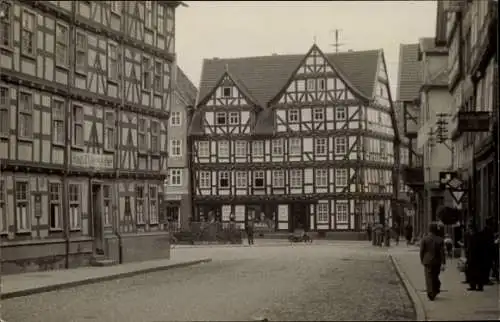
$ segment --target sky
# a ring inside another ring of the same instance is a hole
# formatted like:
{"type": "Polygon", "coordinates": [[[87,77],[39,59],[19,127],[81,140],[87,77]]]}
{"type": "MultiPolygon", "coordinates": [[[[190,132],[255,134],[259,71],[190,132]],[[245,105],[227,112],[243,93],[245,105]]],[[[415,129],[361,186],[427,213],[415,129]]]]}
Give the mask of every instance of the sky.
{"type": "Polygon", "coordinates": [[[396,97],[399,44],[417,43],[421,37],[431,37],[435,35],[436,1],[204,1],[186,1],[187,7],[178,7],[176,11],[176,49],[179,65],[197,88],[199,84],[203,59],[261,56],[275,54],[306,54],[316,39],[316,43],[323,52],[334,52],[335,48],[331,44],[335,43],[334,29],[340,29],[339,42],[343,44],[338,51],[383,49],[388,69],[392,96],[396,97]]]}

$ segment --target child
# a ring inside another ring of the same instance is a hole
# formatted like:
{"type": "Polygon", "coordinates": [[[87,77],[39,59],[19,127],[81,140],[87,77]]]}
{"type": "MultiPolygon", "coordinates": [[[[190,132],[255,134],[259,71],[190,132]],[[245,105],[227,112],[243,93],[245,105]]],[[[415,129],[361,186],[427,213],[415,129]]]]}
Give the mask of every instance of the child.
{"type": "Polygon", "coordinates": [[[453,256],[452,251],[453,253],[453,241],[448,234],[446,234],[444,240],[445,245],[446,249],[447,256],[450,258],[454,257],[453,256]]]}

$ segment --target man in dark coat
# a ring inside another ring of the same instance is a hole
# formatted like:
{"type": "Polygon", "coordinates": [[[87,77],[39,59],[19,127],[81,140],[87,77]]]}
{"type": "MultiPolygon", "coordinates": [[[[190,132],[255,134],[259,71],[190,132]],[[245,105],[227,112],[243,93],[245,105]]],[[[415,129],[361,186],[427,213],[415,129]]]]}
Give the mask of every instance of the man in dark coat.
{"type": "Polygon", "coordinates": [[[246,229],[249,246],[254,244],[254,220],[253,216],[250,215],[247,222],[247,226],[246,229]]]}
{"type": "Polygon", "coordinates": [[[429,231],[430,233],[422,239],[420,247],[420,258],[421,262],[424,267],[427,296],[432,302],[440,291],[441,283],[439,279],[439,275],[446,262],[444,247],[444,242],[442,238],[438,236],[439,231],[437,225],[434,223],[430,224],[429,231]]]}
{"type": "Polygon", "coordinates": [[[486,250],[485,253],[485,264],[484,269],[482,273],[484,285],[491,285],[490,276],[491,270],[493,269],[495,257],[495,251],[498,252],[498,250],[495,250],[495,237],[494,224],[493,220],[490,216],[486,221],[486,224],[482,232],[484,242],[486,250]]]}
{"type": "Polygon", "coordinates": [[[408,246],[412,241],[413,235],[413,228],[411,224],[412,223],[408,223],[408,224],[405,228],[405,235],[407,243],[408,246]]]}

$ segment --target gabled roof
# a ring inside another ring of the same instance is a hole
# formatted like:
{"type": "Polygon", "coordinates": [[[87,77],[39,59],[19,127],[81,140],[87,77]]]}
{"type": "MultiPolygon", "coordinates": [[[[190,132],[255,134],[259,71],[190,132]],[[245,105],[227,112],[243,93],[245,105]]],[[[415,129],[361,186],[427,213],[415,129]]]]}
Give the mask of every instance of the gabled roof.
{"type": "Polygon", "coordinates": [[[398,73],[398,85],[396,99],[398,101],[412,101],[418,97],[420,87],[422,83],[422,69],[421,62],[418,60],[419,44],[401,44],[400,49],[398,73]]]}
{"type": "MultiPolygon", "coordinates": [[[[276,96],[285,85],[304,58],[303,55],[277,55],[254,57],[232,58],[222,59],[218,58],[210,59],[205,59],[203,63],[200,84],[200,101],[211,93],[227,67],[233,77],[237,78],[262,107],[266,106],[272,98],[276,96]]],[[[327,58],[354,87],[367,97],[372,97],[375,75],[377,71],[377,64],[380,50],[370,50],[368,51],[358,51],[324,54],[327,58]]]]}
{"type": "Polygon", "coordinates": [[[195,107],[196,99],[198,92],[197,88],[195,86],[186,75],[178,65],[177,67],[177,76],[176,89],[178,92],[187,103],[189,105],[195,107]]]}

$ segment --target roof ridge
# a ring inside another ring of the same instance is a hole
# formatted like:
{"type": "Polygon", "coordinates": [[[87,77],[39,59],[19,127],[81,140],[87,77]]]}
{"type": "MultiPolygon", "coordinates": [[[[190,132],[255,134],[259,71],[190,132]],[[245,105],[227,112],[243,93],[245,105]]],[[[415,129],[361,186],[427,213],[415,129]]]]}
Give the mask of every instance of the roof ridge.
{"type": "MultiPolygon", "coordinates": [[[[267,55],[251,56],[231,57],[223,58],[219,57],[213,58],[204,58],[203,61],[208,61],[212,62],[216,61],[235,60],[254,59],[258,58],[281,57],[291,57],[293,56],[302,57],[306,54],[302,54],[299,53],[295,54],[275,54],[267,55]]],[[[378,51],[384,49],[371,49],[367,50],[362,50],[338,52],[323,52],[324,55],[340,55],[347,54],[364,53],[378,51]]]]}

